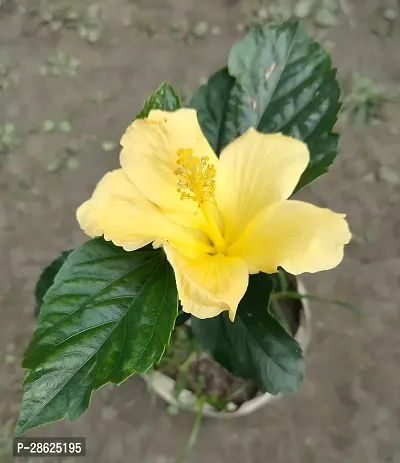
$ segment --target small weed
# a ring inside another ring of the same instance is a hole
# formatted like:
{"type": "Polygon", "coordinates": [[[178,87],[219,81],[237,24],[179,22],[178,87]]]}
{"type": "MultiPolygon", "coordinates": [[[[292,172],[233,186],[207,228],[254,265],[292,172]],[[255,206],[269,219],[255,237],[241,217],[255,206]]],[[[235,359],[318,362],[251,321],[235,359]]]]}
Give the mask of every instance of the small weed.
{"type": "Polygon", "coordinates": [[[17,135],[14,125],[10,124],[6,124],[0,127],[0,155],[5,155],[13,151],[17,147],[18,147],[20,143],[20,139],[17,135]]]}
{"type": "Polygon", "coordinates": [[[370,78],[356,73],[351,75],[347,91],[344,92],[342,115],[346,121],[349,116],[353,118],[357,124],[366,124],[371,122],[375,119],[380,119],[382,106],[384,102],[392,101],[399,97],[399,92],[394,92],[388,89],[383,85],[376,82],[370,78]]]}
{"type": "Polygon", "coordinates": [[[116,142],[107,140],[102,142],[101,147],[103,151],[108,152],[115,151],[113,150],[117,149],[118,145],[116,142]]]}
{"type": "Polygon", "coordinates": [[[221,31],[220,27],[215,25],[213,27],[208,21],[199,21],[194,23],[190,23],[187,21],[183,21],[171,24],[167,33],[175,40],[184,42],[185,44],[190,46],[197,41],[204,39],[208,36],[211,35],[217,36],[220,35],[221,31]]]}
{"type": "Polygon", "coordinates": [[[271,4],[267,11],[267,16],[266,20],[273,22],[278,22],[287,20],[291,17],[292,13],[292,9],[290,3],[290,2],[282,0],[271,4]]]}
{"type": "Polygon", "coordinates": [[[58,51],[55,55],[51,56],[46,62],[46,64],[40,67],[40,72],[42,75],[65,76],[73,77],[76,76],[78,67],[80,66],[80,61],[76,57],[70,56],[64,52],[58,51]]]}
{"type": "Polygon", "coordinates": [[[16,85],[19,79],[19,73],[12,69],[12,67],[3,63],[0,63],[0,91],[5,90],[11,87],[16,85]]]}
{"type": "Polygon", "coordinates": [[[247,30],[253,27],[263,25],[270,22],[280,22],[289,19],[292,15],[292,8],[288,0],[275,1],[267,5],[261,0],[253,0],[253,1],[246,3],[243,11],[244,17],[244,29],[247,30]]]}
{"type": "Polygon", "coordinates": [[[327,28],[335,26],[338,24],[338,18],[340,10],[340,6],[339,5],[338,0],[321,0],[319,5],[315,14],[314,21],[315,25],[322,28],[327,28]]]}
{"type": "Polygon", "coordinates": [[[57,121],[49,119],[49,120],[44,121],[42,125],[40,130],[45,133],[52,133],[56,132],[67,133],[71,131],[71,125],[69,121],[65,120],[57,121]]]}
{"type": "Polygon", "coordinates": [[[312,13],[315,6],[317,2],[317,0],[298,0],[295,5],[293,11],[294,16],[298,19],[303,20],[309,17],[312,13]]]}
{"type": "Polygon", "coordinates": [[[179,327],[173,331],[171,337],[171,341],[159,363],[160,368],[171,372],[171,374],[176,374],[180,371],[185,371],[192,361],[194,356],[200,352],[200,347],[197,341],[192,334],[191,331],[183,327],[179,327]]]}
{"type": "Polygon", "coordinates": [[[313,38],[323,49],[329,53],[331,53],[334,48],[335,48],[336,44],[332,41],[327,38],[327,33],[326,29],[314,29],[312,33],[313,38]]]}
{"type": "Polygon", "coordinates": [[[194,25],[191,31],[195,38],[200,39],[204,38],[205,36],[209,34],[210,30],[210,26],[208,22],[204,21],[200,21],[194,25]]]}
{"type": "Polygon", "coordinates": [[[69,0],[58,0],[54,1],[42,0],[40,6],[39,14],[44,24],[46,24],[54,33],[64,28],[71,28],[69,29],[77,28],[77,24],[79,17],[79,13],[71,9],[70,2],[69,0]]]}
{"type": "Polygon", "coordinates": [[[103,25],[102,19],[101,8],[99,4],[95,3],[90,4],[85,10],[77,11],[72,9],[69,0],[42,0],[40,8],[40,16],[42,20],[54,33],[64,28],[78,30],[79,35],[90,43],[96,43],[100,38],[103,25]]]}
{"type": "Polygon", "coordinates": [[[78,29],[80,36],[85,39],[90,43],[96,43],[100,38],[103,25],[102,20],[102,13],[101,8],[99,4],[94,3],[89,5],[87,9],[80,22],[78,29]]]}
{"type": "Polygon", "coordinates": [[[71,147],[67,146],[68,147],[63,147],[58,150],[50,160],[46,166],[47,171],[54,173],[59,172],[63,169],[66,168],[70,170],[75,170],[79,165],[79,160],[77,156],[78,153],[77,150],[71,147]]]}
{"type": "Polygon", "coordinates": [[[181,29],[181,39],[185,44],[190,46],[196,41],[204,39],[208,35],[209,35],[212,29],[209,23],[205,21],[201,21],[191,25],[187,24],[187,27],[181,29]]]}

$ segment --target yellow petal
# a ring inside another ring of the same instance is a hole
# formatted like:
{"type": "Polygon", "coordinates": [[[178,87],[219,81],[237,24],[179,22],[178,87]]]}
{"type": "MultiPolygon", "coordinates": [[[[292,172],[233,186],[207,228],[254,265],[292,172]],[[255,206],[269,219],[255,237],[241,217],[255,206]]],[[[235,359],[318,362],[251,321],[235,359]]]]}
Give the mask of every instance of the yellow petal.
{"type": "Polygon", "coordinates": [[[287,199],[292,193],[309,161],[309,153],[306,144],[298,140],[279,134],[263,134],[253,129],[249,129],[245,134],[238,138],[226,147],[221,154],[218,165],[216,181],[216,200],[223,217],[226,229],[226,238],[228,242],[233,242],[255,216],[267,206],[287,199]]]}
{"type": "Polygon", "coordinates": [[[77,214],[77,219],[82,229],[91,237],[104,235],[105,239],[111,241],[129,251],[142,247],[156,239],[162,239],[167,240],[179,247],[181,251],[195,257],[199,253],[209,251],[210,247],[206,236],[196,230],[191,230],[178,225],[165,216],[159,208],[142,195],[139,191],[129,180],[121,168],[106,174],[97,186],[91,198],[79,207],[77,214]]]}
{"type": "Polygon", "coordinates": [[[196,110],[190,109],[181,109],[173,112],[167,112],[159,110],[152,110],[147,119],[135,120],[122,137],[121,143],[123,147],[120,158],[121,165],[131,182],[150,200],[161,207],[177,221],[188,226],[199,226],[199,222],[204,223],[202,215],[198,213],[198,204],[192,200],[181,200],[181,196],[178,192],[178,176],[174,173],[178,167],[178,150],[185,149],[191,149],[196,157],[208,157],[211,164],[215,165],[218,160],[204,136],[198,123],[196,110]]]}
{"type": "Polygon", "coordinates": [[[351,235],[344,214],[337,214],[328,209],[320,208],[308,203],[288,200],[271,210],[265,210],[251,225],[235,244],[228,249],[228,254],[243,258],[249,266],[250,272],[262,271],[269,273],[277,272],[277,266],[282,266],[285,270],[295,275],[307,272],[313,273],[334,268],[340,263],[343,257],[343,247],[350,241],[351,235]]]}
{"type": "Polygon", "coordinates": [[[246,264],[243,260],[235,257],[228,257],[221,254],[213,255],[205,254],[197,259],[187,259],[171,246],[167,245],[163,247],[174,270],[179,295],[183,310],[201,319],[214,317],[223,311],[229,311],[229,317],[233,322],[238,305],[248,286],[248,273],[246,264]]]}

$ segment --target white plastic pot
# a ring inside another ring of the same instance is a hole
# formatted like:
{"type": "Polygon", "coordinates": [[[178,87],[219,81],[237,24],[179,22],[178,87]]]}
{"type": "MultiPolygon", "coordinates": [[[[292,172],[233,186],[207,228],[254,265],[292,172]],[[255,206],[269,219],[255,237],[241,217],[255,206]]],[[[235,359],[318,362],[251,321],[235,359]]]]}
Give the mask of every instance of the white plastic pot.
{"type": "MultiPolygon", "coordinates": [[[[197,398],[188,390],[184,389],[179,396],[179,402],[174,398],[175,381],[171,378],[158,371],[153,370],[150,377],[144,375],[144,379],[151,385],[151,390],[169,404],[195,412],[197,412],[197,398]]],[[[230,411],[222,412],[218,411],[208,404],[204,404],[203,411],[204,416],[222,419],[228,419],[248,415],[259,409],[268,403],[280,397],[280,395],[272,395],[268,393],[260,394],[238,407],[234,404],[227,404],[230,411]]],[[[300,323],[295,338],[301,346],[304,353],[308,345],[310,338],[310,311],[308,301],[304,299],[301,301],[303,310],[300,313],[300,323]]],[[[301,294],[306,294],[305,288],[301,281],[297,280],[298,292],[301,294]]]]}

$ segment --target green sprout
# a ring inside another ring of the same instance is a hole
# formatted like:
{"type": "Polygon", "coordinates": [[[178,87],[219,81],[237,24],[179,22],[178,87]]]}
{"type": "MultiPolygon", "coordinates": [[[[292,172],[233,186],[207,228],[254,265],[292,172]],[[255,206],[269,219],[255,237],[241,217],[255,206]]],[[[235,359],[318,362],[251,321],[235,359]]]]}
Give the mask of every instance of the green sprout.
{"type": "Polygon", "coordinates": [[[72,77],[76,76],[77,70],[80,65],[80,61],[76,58],[65,53],[66,52],[57,51],[56,54],[47,59],[46,64],[40,67],[40,72],[42,75],[63,76],[63,75],[67,76],[72,77]]]}
{"type": "Polygon", "coordinates": [[[0,155],[5,155],[9,153],[19,146],[20,140],[16,132],[14,125],[10,124],[7,124],[0,126],[0,155]]]}
{"type": "Polygon", "coordinates": [[[244,13],[245,22],[244,29],[248,30],[256,26],[261,26],[267,23],[280,21],[289,19],[292,15],[292,8],[288,0],[277,0],[266,5],[262,0],[254,0],[245,4],[243,13],[244,13]]]}
{"type": "Polygon", "coordinates": [[[78,152],[75,148],[68,146],[59,149],[56,152],[48,162],[46,166],[46,169],[48,172],[55,173],[59,172],[65,168],[69,170],[76,170],[79,166],[78,152]]]}
{"type": "Polygon", "coordinates": [[[327,28],[335,26],[338,24],[338,17],[340,9],[339,1],[335,0],[320,0],[314,19],[314,23],[319,27],[323,28],[327,28]]]}
{"type": "Polygon", "coordinates": [[[82,18],[78,27],[79,35],[90,43],[96,43],[100,38],[103,24],[102,23],[102,13],[100,5],[95,3],[89,5],[85,13],[82,18]]]}
{"type": "Polygon", "coordinates": [[[58,121],[50,119],[44,121],[40,129],[42,132],[47,133],[55,133],[53,132],[67,133],[71,131],[71,125],[69,121],[67,120],[62,120],[58,121]]]}
{"type": "Polygon", "coordinates": [[[80,36],[90,43],[96,43],[100,38],[102,27],[102,18],[100,5],[96,3],[90,4],[85,11],[76,11],[71,8],[70,1],[66,0],[57,0],[47,1],[42,0],[39,13],[42,20],[48,28],[54,32],[59,31],[64,28],[77,30],[80,36]]]}
{"type": "Polygon", "coordinates": [[[374,119],[380,119],[382,106],[386,102],[394,100],[398,97],[398,92],[394,92],[368,77],[355,73],[351,75],[348,90],[344,92],[342,113],[347,120],[348,116],[352,116],[357,124],[366,124],[370,122],[374,119]]]}
{"type": "Polygon", "coordinates": [[[39,12],[42,21],[51,31],[56,32],[63,28],[76,29],[79,16],[78,12],[71,9],[70,1],[66,0],[62,0],[50,1],[42,0],[40,5],[39,12]]]}
{"type": "Polygon", "coordinates": [[[19,74],[14,70],[13,70],[11,66],[3,63],[0,63],[0,91],[5,90],[17,84],[19,78],[19,74]]]}

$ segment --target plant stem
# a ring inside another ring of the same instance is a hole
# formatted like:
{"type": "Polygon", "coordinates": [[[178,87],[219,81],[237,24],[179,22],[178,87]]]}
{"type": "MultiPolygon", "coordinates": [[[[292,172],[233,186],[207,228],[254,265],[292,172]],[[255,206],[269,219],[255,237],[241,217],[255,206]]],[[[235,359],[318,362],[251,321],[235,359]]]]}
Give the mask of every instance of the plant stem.
{"type": "Polygon", "coordinates": [[[281,288],[282,293],[287,291],[288,284],[286,276],[283,270],[281,269],[280,269],[277,274],[281,288]]]}
{"type": "Polygon", "coordinates": [[[195,421],[190,435],[187,443],[183,451],[176,461],[176,463],[183,463],[187,458],[189,453],[196,443],[203,415],[203,409],[205,401],[205,397],[201,397],[198,401],[197,406],[197,412],[195,421]]]}
{"type": "Polygon", "coordinates": [[[150,369],[147,373],[147,392],[151,394],[153,390],[153,369],[150,369]]]}
{"type": "Polygon", "coordinates": [[[314,300],[319,302],[323,302],[343,308],[345,308],[349,310],[359,317],[360,317],[360,311],[356,308],[350,304],[337,300],[332,300],[309,295],[301,294],[297,292],[285,291],[287,292],[281,292],[273,293],[269,296],[271,300],[278,300],[288,298],[296,299],[300,300],[305,299],[314,300]]]}
{"type": "Polygon", "coordinates": [[[190,365],[194,360],[196,360],[198,354],[197,351],[193,351],[181,365],[182,366],[178,367],[180,372],[186,372],[190,365]]]}

